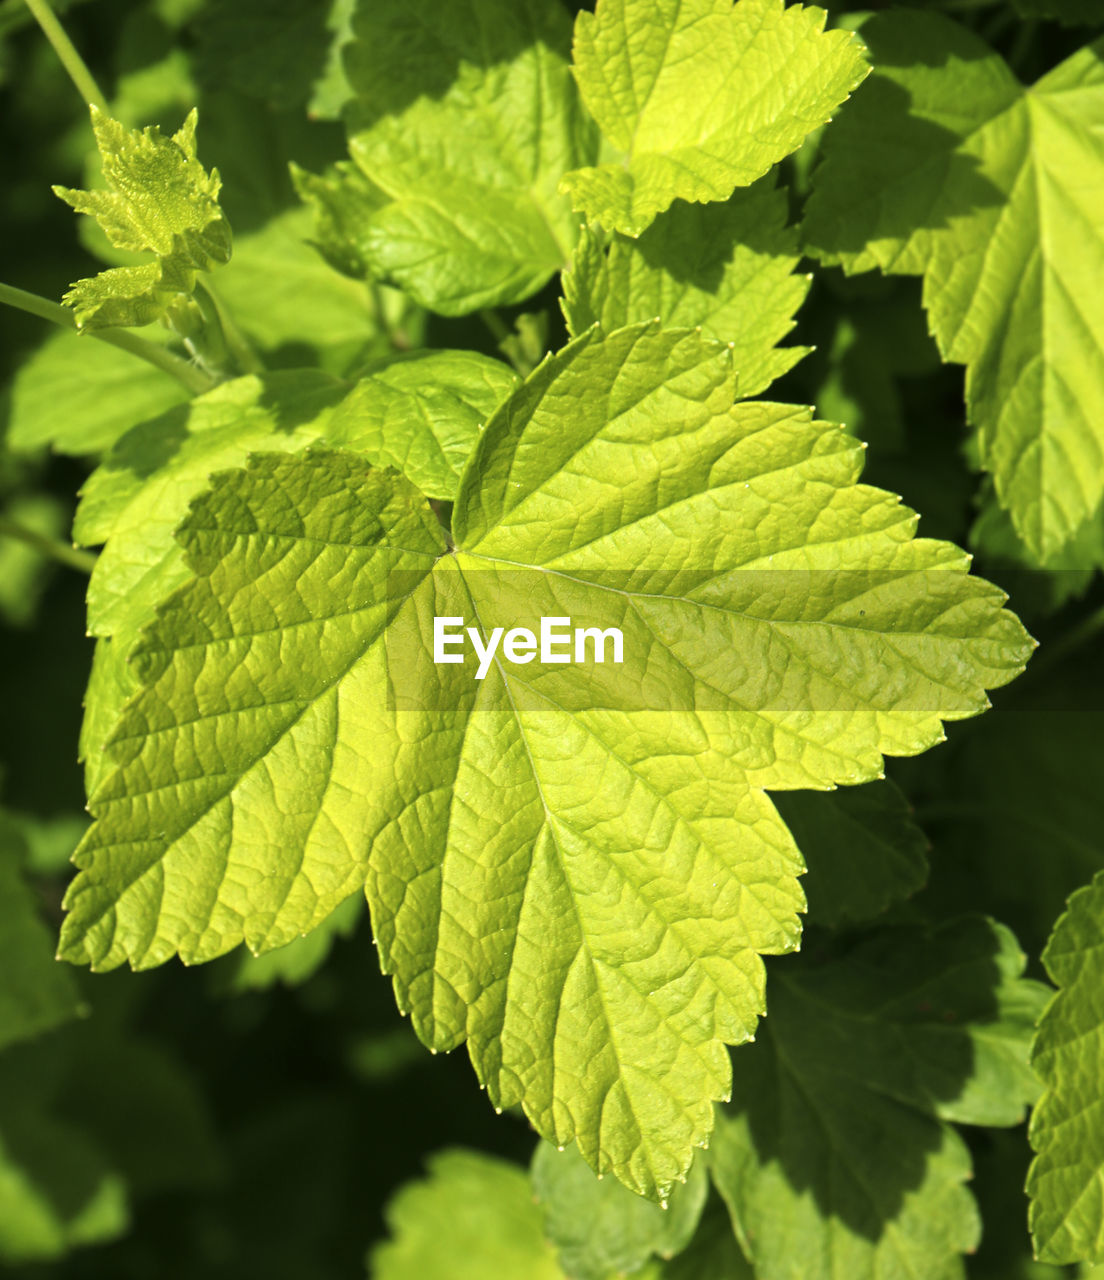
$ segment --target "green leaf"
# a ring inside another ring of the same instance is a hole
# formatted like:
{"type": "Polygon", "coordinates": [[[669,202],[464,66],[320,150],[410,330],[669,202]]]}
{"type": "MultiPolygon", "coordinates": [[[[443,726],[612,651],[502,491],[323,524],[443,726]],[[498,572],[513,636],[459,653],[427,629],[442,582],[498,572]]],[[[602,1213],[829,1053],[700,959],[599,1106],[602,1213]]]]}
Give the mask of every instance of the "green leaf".
{"type": "Polygon", "coordinates": [[[556,1248],[564,1271],[575,1280],[606,1280],[611,1275],[622,1275],[637,1271],[655,1254],[667,1259],[683,1250],[694,1233],[706,1200],[708,1181],[701,1159],[691,1165],[687,1181],[672,1188],[669,1203],[660,1206],[635,1194],[614,1179],[599,1180],[574,1147],[558,1151],[551,1143],[541,1142],[535,1150],[531,1170],[534,1196],[542,1211],[545,1235],[556,1248]]]}
{"type": "Polygon", "coordinates": [[[772,798],[810,868],[803,883],[812,922],[833,926],[869,920],[923,887],[928,874],[927,839],[914,821],[909,803],[894,784],[885,779],[857,788],[847,788],[823,795],[805,792],[779,793],[772,798]]]}
{"type": "Polygon", "coordinates": [[[78,853],[62,950],[99,968],[210,959],[239,943],[271,949],[312,928],[365,881],[382,962],[424,1042],[441,1051],[468,1039],[473,1060],[496,1106],[522,1105],[540,1133],[655,1197],[685,1173],[730,1079],[726,1045],[750,1038],[764,1006],[761,953],[792,950],[798,937],[800,857],[762,788],[828,787],[878,776],[883,753],[914,754],[942,738],[941,722],[984,709],[983,685],[1001,685],[1020,669],[1032,645],[995,588],[966,574],[967,559],[950,545],[913,538],[915,518],[892,496],[856,483],[862,452],[846,434],[788,405],[735,404],[731,352],[692,333],[639,325],[604,337],[593,330],[544,363],[495,414],[468,462],[452,514],[452,543],[410,483],[347,454],[261,455],[196,500],[179,536],[195,578],[166,602],[134,654],[143,689],[125,708],[109,750],[116,768],[90,801],[97,820],[78,853]],[[432,617],[464,615],[488,629],[572,613],[588,625],[624,627],[625,664],[498,666],[477,682],[472,667],[431,663],[432,617]]]}
{"type": "Polygon", "coordinates": [[[156,255],[156,260],[144,265],[111,268],[74,285],[63,300],[74,310],[78,328],[140,326],[162,319],[188,301],[195,288],[196,276],[230,260],[232,234],[217,202],[221,183],[216,169],[207,173],[196,157],[194,109],[176,134],[166,139],[156,126],[132,132],[92,106],[92,123],[109,191],[81,191],[55,186],[55,193],[78,212],[94,217],[115,249],[156,255]]]}
{"type": "Polygon", "coordinates": [[[268,364],[302,365],[312,361],[303,351],[316,353],[314,359],[330,372],[340,375],[366,353],[380,358],[391,351],[391,340],[383,325],[389,322],[406,327],[408,340],[419,341],[418,312],[408,300],[389,297],[389,315],[374,315],[368,288],[362,281],[352,281],[335,272],[308,242],[312,217],[307,209],[295,208],[273,217],[259,229],[236,236],[233,262],[219,275],[218,294],[241,329],[264,354],[268,364]]]}
{"type": "MultiPolygon", "coordinates": [[[[35,622],[41,599],[58,565],[44,555],[40,549],[5,531],[0,534],[0,618],[11,628],[27,628],[35,622]]],[[[68,506],[50,492],[17,492],[6,500],[0,499],[0,519],[9,520],[33,534],[49,539],[62,539],[68,520],[68,506]]]]}
{"type": "Polygon", "coordinates": [[[128,1226],[129,1215],[123,1181],[80,1130],[41,1112],[23,1109],[10,1095],[0,1100],[0,1261],[13,1264],[59,1258],[74,1247],[107,1241],[121,1235],[128,1226]]]}
{"type": "Polygon", "coordinates": [[[676,199],[698,202],[726,200],[738,186],[748,186],[801,145],[807,135],[825,122],[867,73],[860,46],[849,31],[824,31],[825,11],[817,7],[785,6],[778,0],[626,0],[599,0],[594,13],[580,12],[575,23],[574,70],[584,102],[619,155],[617,161],[568,173],[563,182],[576,208],[609,229],[637,236],[676,199]]]}
{"type": "Polygon", "coordinates": [[[125,634],[131,639],[153,614],[154,606],[187,576],[173,534],[192,498],[204,488],[214,469],[241,464],[252,450],[296,450],[319,438],[324,423],[347,390],[346,385],[317,371],[296,371],[238,378],[133,429],[121,438],[84,486],[74,525],[74,539],[83,546],[106,544],[94,571],[88,594],[88,626],[93,635],[125,634]]]}
{"type": "Polygon", "coordinates": [[[693,1238],[686,1249],[660,1267],[656,1280],[756,1280],[737,1243],[727,1213],[715,1199],[709,1205],[693,1238]]]}
{"type": "Polygon", "coordinates": [[[733,1103],[720,1115],[710,1152],[712,1174],[759,1280],[878,1280],[885,1276],[920,1276],[932,1280],[964,1276],[960,1254],[976,1246],[980,1223],[964,1182],[970,1175],[969,1152],[945,1120],[991,1125],[1016,1125],[1038,1091],[1027,1057],[1034,1023],[1049,994],[1044,986],[1020,978],[1025,960],[1008,930],[977,917],[926,930],[897,927],[871,936],[836,957],[801,957],[772,966],[765,1034],[734,1054],[733,1103]]]}
{"type": "Polygon", "coordinates": [[[1037,1155],[1029,1173],[1028,1190],[1031,1200],[1030,1223],[1036,1253],[1044,1262],[1104,1262],[1104,1128],[1100,1120],[1104,1107],[1104,1086],[1099,1068],[1104,1054],[1104,1016],[1100,1000],[1104,985],[1104,874],[1098,874],[1092,883],[1071,896],[1067,911],[1059,920],[1042,958],[1059,991],[1040,1022],[1031,1060],[1046,1089],[1032,1117],[1030,1138],[1037,1155]]]}
{"type": "Polygon", "coordinates": [[[1046,560],[1072,538],[1104,500],[1104,387],[1096,374],[1096,355],[1104,341],[1104,296],[1095,282],[1104,270],[1104,48],[1099,42],[1076,53],[1029,88],[1021,85],[1001,58],[971,32],[936,14],[905,11],[874,17],[861,28],[877,69],[866,87],[827,135],[805,226],[807,242],[819,256],[852,272],[878,268],[890,273],[924,275],[924,304],[943,359],[967,365],[968,415],[978,427],[982,465],[994,475],[997,493],[1032,555],[1046,560]]]}
{"type": "Polygon", "coordinates": [[[34,449],[47,444],[59,452],[80,455],[95,454],[107,448],[128,429],[186,400],[188,394],[174,378],[128,353],[101,341],[83,341],[73,334],[54,333],[19,368],[13,381],[7,441],[13,449],[34,449]]]}
{"type": "Polygon", "coordinates": [[[293,164],[290,172],[297,192],[312,215],[315,248],[334,269],[355,279],[368,278],[371,274],[371,251],[368,240],[372,217],[389,203],[389,197],[350,162],[339,161],[322,174],[314,174],[293,164]]]}
{"type": "Polygon", "coordinates": [[[496,409],[517,386],[518,377],[502,362],[466,351],[421,351],[371,367],[337,408],[323,432],[327,443],[362,454],[372,465],[397,469],[427,497],[448,500],[455,498],[460,476],[481,430],[496,409]]]}
{"type": "Polygon", "coordinates": [[[428,1160],[429,1175],[424,1181],[409,1183],[390,1201],[384,1213],[393,1239],[374,1247],[369,1260],[372,1280],[484,1280],[494,1276],[534,1280],[564,1280],[551,1248],[543,1237],[540,1214],[533,1201],[528,1178],[518,1166],[475,1152],[451,1150],[436,1154],[428,1160]]]}
{"type": "Polygon", "coordinates": [[[450,316],[525,299],[569,262],[579,222],[556,187],[563,172],[594,159],[597,136],[580,105],[567,60],[571,26],[559,3],[542,0],[473,0],[441,7],[437,0],[376,0],[360,5],[354,20],[355,40],[346,49],[346,69],[357,96],[346,111],[352,158],[365,176],[389,198],[383,208],[366,208],[359,246],[373,275],[391,280],[428,308],[450,316]]]}
{"type": "Polygon", "coordinates": [[[724,204],[698,205],[677,202],[636,239],[616,233],[606,253],[593,232],[583,232],[570,271],[564,275],[564,311],[570,332],[576,336],[597,321],[606,331],[658,317],[666,327],[700,327],[705,337],[732,343],[740,397],[756,396],[809,352],[807,347],[778,348],[778,343],[793,327],[793,315],[808,293],[809,277],[792,274],[799,259],[796,228],[786,228],[787,206],[785,194],[770,177],[734,194],[724,204]]]}
{"type": "Polygon", "coordinates": [[[279,983],[289,986],[299,985],[314,975],[325,962],[337,940],[350,936],[358,925],[364,906],[364,898],[358,893],[349,898],[337,908],[312,932],[277,949],[257,956],[244,952],[237,952],[227,959],[228,970],[224,980],[224,989],[237,993],[270,988],[279,983]]]}
{"type": "Polygon", "coordinates": [[[27,851],[17,826],[7,814],[0,814],[0,907],[4,923],[0,935],[0,973],[4,974],[0,990],[0,1049],[16,1041],[32,1037],[76,1016],[83,1009],[71,974],[54,959],[54,943],[30,884],[24,878],[21,865],[27,851]]]}

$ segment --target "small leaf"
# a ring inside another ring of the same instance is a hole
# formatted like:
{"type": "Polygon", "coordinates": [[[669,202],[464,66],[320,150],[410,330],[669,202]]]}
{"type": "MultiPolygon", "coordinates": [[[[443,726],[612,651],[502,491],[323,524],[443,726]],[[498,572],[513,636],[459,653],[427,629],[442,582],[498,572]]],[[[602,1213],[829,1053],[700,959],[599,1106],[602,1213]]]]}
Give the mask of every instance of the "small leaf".
{"type": "Polygon", "coordinates": [[[568,173],[562,184],[579,210],[608,229],[636,236],[676,199],[697,202],[726,200],[738,186],[748,186],[800,146],[808,134],[825,122],[867,73],[860,46],[849,31],[824,31],[825,10],[785,4],[780,0],[600,0],[593,14],[582,10],[575,21],[574,70],[584,100],[612,147],[623,154],[617,161],[568,173]]]}
{"type": "Polygon", "coordinates": [[[54,944],[30,884],[25,880],[22,868],[26,847],[15,822],[7,814],[0,814],[0,903],[4,924],[0,934],[0,975],[0,1050],[11,1043],[35,1036],[76,1016],[82,1008],[72,975],[54,957],[54,944]]]}
{"type": "Polygon", "coordinates": [[[518,384],[518,378],[504,363],[467,351],[422,351],[380,362],[365,369],[362,378],[333,413],[322,434],[328,443],[360,453],[375,466],[397,468],[427,497],[448,500],[455,498],[461,473],[487,420],[518,384]]]}
{"type": "Polygon", "coordinates": [[[449,316],[525,299],[569,261],[579,222],[556,187],[564,171],[591,160],[596,152],[596,132],[582,109],[567,61],[571,27],[561,5],[543,0],[474,0],[462,5],[442,5],[436,0],[374,0],[359,7],[354,22],[355,39],[345,52],[349,81],[357,96],[347,110],[351,155],[362,174],[388,198],[382,208],[365,208],[362,226],[355,225],[355,194],[342,192],[349,180],[336,174],[337,190],[326,196],[314,185],[330,212],[321,242],[330,245],[337,224],[353,228],[350,251],[336,254],[350,265],[361,257],[373,275],[392,281],[423,305],[449,316]]]}
{"type": "Polygon", "coordinates": [[[375,1247],[369,1257],[372,1280],[488,1280],[489,1276],[509,1280],[565,1280],[553,1252],[543,1237],[540,1213],[533,1201],[528,1178],[519,1167],[494,1157],[456,1149],[438,1153],[428,1160],[429,1174],[424,1181],[408,1183],[391,1200],[384,1211],[392,1239],[375,1247]]]}
{"type": "Polygon", "coordinates": [[[358,892],[339,906],[313,931],[277,949],[255,956],[246,951],[234,952],[225,962],[227,969],[220,977],[219,988],[235,993],[267,989],[279,983],[288,986],[298,985],[308,980],[323,966],[336,942],[351,935],[359,923],[364,907],[364,898],[358,892]]]}
{"type": "Polygon", "coordinates": [[[134,132],[91,106],[92,123],[109,191],[89,192],[54,186],[54,192],[78,212],[94,217],[115,248],[156,255],[156,261],[140,266],[111,268],[74,285],[63,300],[75,311],[78,328],[140,326],[162,319],[192,296],[198,274],[230,260],[232,234],[217,202],[221,183],[216,169],[208,173],[197,160],[195,138],[197,115],[193,109],[177,134],[165,139],[156,125],[134,132]]]}
{"type": "Polygon", "coordinates": [[[799,259],[796,229],[786,227],[786,196],[769,177],[733,194],[726,203],[696,205],[678,201],[636,239],[615,233],[606,252],[593,232],[583,232],[570,271],[564,275],[564,311],[570,332],[577,335],[597,321],[607,331],[659,317],[664,327],[700,327],[704,336],[732,344],[740,398],[759,394],[810,350],[805,347],[778,348],[778,344],[793,327],[793,315],[808,293],[809,278],[792,274],[799,259]]]}
{"type": "Polygon", "coordinates": [[[673,1186],[668,1203],[662,1207],[633,1193],[615,1179],[598,1179],[574,1147],[558,1151],[551,1143],[541,1142],[534,1152],[531,1171],[534,1195],[542,1212],[546,1237],[556,1247],[563,1270],[575,1280],[606,1280],[612,1274],[621,1275],[638,1271],[654,1254],[667,1259],[682,1251],[694,1234],[706,1200],[709,1182],[701,1159],[692,1164],[686,1183],[673,1186]]]}
{"type": "Polygon", "coordinates": [[[1055,1263],[1104,1262],[1104,1082],[1100,1073],[1104,1054],[1104,1011],[1100,998],[1104,988],[1104,872],[1070,898],[1067,911],[1059,920],[1042,958],[1059,991],[1040,1022],[1031,1060],[1046,1089],[1031,1119],[1030,1138],[1037,1155],[1030,1170],[1027,1189],[1031,1200],[1030,1224],[1037,1255],[1043,1261],[1055,1263]]]}

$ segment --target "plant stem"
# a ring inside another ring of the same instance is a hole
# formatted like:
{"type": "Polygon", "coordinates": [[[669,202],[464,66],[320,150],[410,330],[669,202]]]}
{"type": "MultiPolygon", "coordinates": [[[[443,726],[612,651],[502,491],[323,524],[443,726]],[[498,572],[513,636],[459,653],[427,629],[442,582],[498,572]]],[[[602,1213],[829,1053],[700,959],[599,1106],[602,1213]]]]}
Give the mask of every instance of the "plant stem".
{"type": "MultiPolygon", "coordinates": [[[[192,394],[200,394],[212,388],[215,382],[199,369],[165,349],[123,329],[86,330],[93,337],[135,355],[174,377],[192,394]]],[[[0,282],[0,302],[50,321],[63,328],[76,332],[76,322],[71,312],[67,308],[31,293],[0,282]]]]}
{"type": "Polygon", "coordinates": [[[44,555],[62,564],[90,575],[96,563],[96,555],[72,547],[58,540],[41,534],[6,515],[0,514],[0,537],[7,536],[19,540],[32,547],[44,555]]]}
{"type": "Polygon", "coordinates": [[[46,0],[25,0],[27,6],[49,41],[68,75],[87,105],[93,105],[106,112],[106,100],[89,70],[46,0]]]}
{"type": "Polygon", "coordinates": [[[249,340],[238,326],[222,300],[211,286],[197,281],[196,290],[197,296],[202,292],[210,302],[219,325],[229,353],[242,373],[264,373],[265,366],[249,340]]]}

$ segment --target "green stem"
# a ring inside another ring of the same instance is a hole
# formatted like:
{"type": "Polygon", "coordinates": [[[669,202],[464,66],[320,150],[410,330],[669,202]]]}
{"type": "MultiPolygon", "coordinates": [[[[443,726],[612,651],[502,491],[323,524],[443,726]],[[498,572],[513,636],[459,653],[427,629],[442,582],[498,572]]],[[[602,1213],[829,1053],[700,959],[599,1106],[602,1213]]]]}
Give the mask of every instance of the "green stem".
{"type": "Polygon", "coordinates": [[[266,367],[249,340],[237,325],[226,305],[211,286],[197,281],[196,294],[204,293],[212,307],[230,355],[243,373],[263,373],[266,367]]]}
{"type": "Polygon", "coordinates": [[[32,547],[44,555],[62,564],[90,575],[96,565],[96,555],[76,549],[56,539],[45,536],[6,515],[0,514],[0,537],[7,536],[19,540],[32,547]]]}
{"type": "Polygon", "coordinates": [[[498,313],[491,308],[482,308],[479,313],[481,318],[496,341],[499,349],[520,377],[525,378],[531,371],[512,354],[513,344],[509,341],[513,336],[509,328],[498,313]]]}
{"type": "Polygon", "coordinates": [[[374,318],[379,329],[386,333],[389,341],[394,350],[401,352],[411,349],[411,341],[403,329],[394,327],[389,323],[382,287],[373,279],[369,284],[371,304],[374,318]]]}
{"type": "Polygon", "coordinates": [[[91,73],[69,38],[46,0],[25,0],[27,6],[49,41],[68,75],[87,105],[93,105],[106,112],[106,100],[91,73]]]}
{"type": "MultiPolygon", "coordinates": [[[[192,394],[200,394],[211,389],[214,383],[207,375],[173,353],[126,330],[118,329],[86,330],[92,337],[135,355],[174,377],[192,394]]],[[[39,296],[0,282],[0,302],[45,319],[63,328],[76,331],[76,323],[72,313],[66,308],[39,296]]]]}

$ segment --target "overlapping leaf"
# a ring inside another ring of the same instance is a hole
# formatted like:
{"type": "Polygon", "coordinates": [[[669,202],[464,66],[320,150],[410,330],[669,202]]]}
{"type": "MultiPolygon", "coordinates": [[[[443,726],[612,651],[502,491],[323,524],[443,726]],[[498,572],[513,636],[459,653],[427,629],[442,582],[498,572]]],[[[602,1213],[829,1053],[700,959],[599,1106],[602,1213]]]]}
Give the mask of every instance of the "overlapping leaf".
{"type": "Polygon", "coordinates": [[[23,876],[23,842],[12,820],[6,814],[0,814],[0,904],[4,925],[0,935],[0,973],[4,974],[0,988],[0,1049],[14,1042],[36,1035],[73,1017],[82,1007],[71,974],[55,962],[53,942],[32,888],[23,876]]]}
{"type": "Polygon", "coordinates": [[[1047,1089],[1033,1115],[1030,1137],[1037,1154],[1029,1175],[1028,1188],[1031,1199],[1031,1229],[1038,1257],[1050,1262],[1104,1261],[1104,1082],[1100,1073],[1104,1054],[1104,877],[1103,873],[1071,897],[1067,912],[1059,921],[1043,957],[1048,972],[1061,989],[1040,1023],[1031,1061],[1047,1089]]]}
{"type": "Polygon", "coordinates": [[[673,1186],[668,1201],[660,1206],[637,1195],[613,1179],[598,1180],[574,1147],[561,1151],[542,1141],[535,1151],[531,1168],[534,1197],[541,1209],[546,1237],[556,1246],[562,1269],[575,1280],[601,1280],[637,1272],[655,1255],[667,1259],[683,1251],[696,1231],[706,1200],[709,1182],[701,1159],[692,1164],[686,1183],[673,1186]]]}
{"type": "Polygon", "coordinates": [[[793,315],[808,293],[809,277],[792,274],[799,259],[796,229],[786,227],[787,209],[785,194],[766,178],[747,189],[736,191],[727,202],[705,206],[677,202],[636,239],[615,233],[607,251],[593,231],[582,234],[570,272],[564,275],[564,310],[570,333],[577,335],[597,321],[606,331],[658,317],[666,327],[699,327],[706,337],[732,343],[740,397],[757,395],[807,354],[809,348],[777,346],[793,326],[793,315]]]}
{"type": "Polygon", "coordinates": [[[913,820],[910,807],[898,788],[887,779],[853,789],[841,789],[828,794],[800,792],[778,794],[773,799],[809,865],[804,885],[812,922],[833,926],[872,919],[893,903],[909,896],[925,885],[928,870],[926,837],[913,820]]]}
{"type": "Polygon", "coordinates": [[[329,212],[332,232],[335,209],[352,242],[353,261],[359,255],[374,275],[391,279],[426,306],[449,315],[525,298],[569,261],[579,222],[556,187],[563,172],[594,159],[597,134],[581,108],[567,61],[571,25],[561,5],[543,0],[470,0],[442,7],[436,0],[372,0],[359,6],[354,23],[355,40],[346,50],[347,72],[356,98],[347,111],[351,156],[370,183],[387,197],[383,206],[361,186],[350,189],[337,171],[328,186],[311,188],[329,212]]]}
{"type": "Polygon", "coordinates": [[[764,1005],[761,953],[790,950],[798,939],[799,853],[761,788],[822,787],[876,776],[884,753],[912,754],[941,739],[941,720],[974,714],[1024,663],[1031,644],[995,589],[966,573],[966,558],[950,545],[913,538],[915,518],[892,496],[856,483],[862,452],[846,434],[788,406],[733,402],[731,352],[692,333],[648,326],[585,335],[538,369],[498,411],[479,440],[458,490],[450,540],[412,486],[347,454],[259,455],[245,472],[224,474],[195,505],[180,534],[194,576],[164,607],[136,652],[143,690],[126,708],[109,750],[116,766],[91,801],[98,820],[78,854],[62,950],[97,967],[212,958],[241,942],[266,950],[308,930],[365,881],[382,962],[423,1040],[441,1050],[464,1041],[495,1105],[521,1104],[541,1133],[653,1196],[684,1174],[730,1081],[726,1045],[750,1038],[764,1005]],[[496,665],[478,682],[472,666],[431,663],[432,617],[463,615],[483,633],[558,614],[624,630],[624,665],[496,665]]]}
{"type": "Polygon", "coordinates": [[[761,1041],[734,1054],[733,1104],[722,1112],[710,1150],[711,1169],[759,1280],[879,1280],[884,1276],[922,1275],[927,1280],[950,1280],[964,1276],[961,1255],[976,1246],[980,1221],[964,1183],[970,1176],[969,1154],[946,1120],[989,1125],[1016,1125],[1038,1091],[1027,1057],[1034,1023],[1049,994],[1044,986],[1020,978],[1025,960],[1008,931],[979,917],[945,925],[931,934],[899,927],[872,936],[833,960],[787,961],[771,972],[770,1012],[761,1041]]]}
{"type": "Polygon", "coordinates": [[[374,1248],[369,1258],[372,1280],[484,1280],[489,1276],[524,1277],[528,1280],[564,1280],[552,1249],[543,1237],[540,1213],[533,1201],[528,1179],[521,1169],[501,1159],[458,1149],[437,1153],[429,1162],[429,1176],[423,1181],[406,1184],[390,1202],[385,1212],[392,1238],[374,1248]]]}
{"type": "Polygon", "coordinates": [[[166,139],[156,126],[133,132],[92,106],[92,122],[109,191],[83,191],[54,187],[55,193],[78,211],[95,218],[115,248],[156,255],[150,264],[111,268],[76,284],[65,296],[81,328],[145,325],[161,319],[192,296],[198,274],[230,260],[231,232],[217,201],[221,185],[217,170],[206,171],[196,158],[196,113],[193,109],[178,133],[166,139]]]}
{"type": "Polygon", "coordinates": [[[33,449],[47,444],[59,452],[90,456],[107,448],[129,428],[186,400],[188,392],[168,374],[103,341],[87,341],[65,332],[53,334],[19,369],[12,384],[8,442],[14,449],[33,449]]]}
{"type": "Polygon", "coordinates": [[[1044,561],[1059,551],[1100,508],[1104,493],[1104,393],[1097,369],[1104,331],[1104,57],[1101,43],[1085,47],[1026,89],[997,54],[972,33],[939,15],[905,11],[872,19],[861,28],[877,68],[871,80],[829,133],[805,224],[808,243],[822,258],[855,272],[878,267],[887,272],[922,275],[929,322],[944,358],[967,365],[967,409],[979,429],[982,465],[993,473],[998,496],[1033,556],[1044,561]]]}
{"type": "Polygon", "coordinates": [[[749,185],[799,147],[809,133],[824,123],[867,72],[859,47],[850,32],[824,31],[825,10],[768,0],[599,0],[594,13],[581,11],[575,23],[574,70],[583,99],[618,156],[614,161],[568,173],[563,184],[577,208],[608,229],[636,236],[676,199],[698,202],[726,200],[736,187],[749,185]]]}

